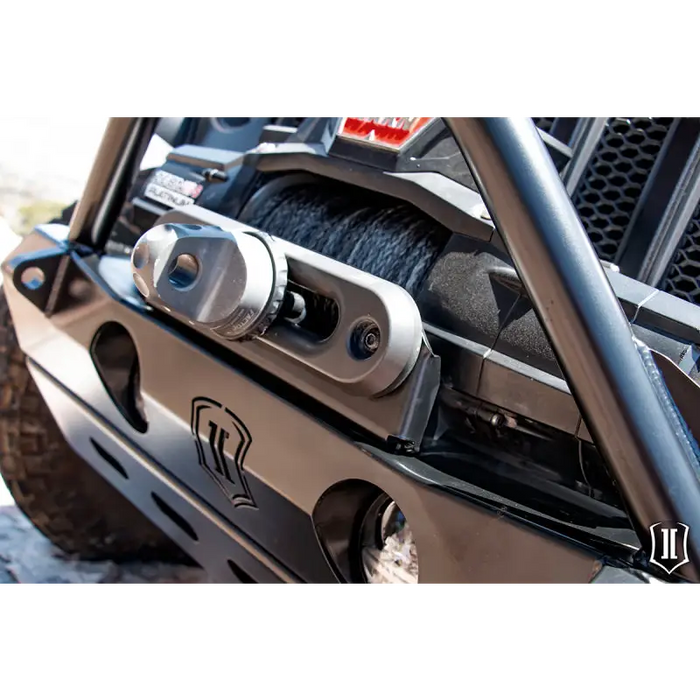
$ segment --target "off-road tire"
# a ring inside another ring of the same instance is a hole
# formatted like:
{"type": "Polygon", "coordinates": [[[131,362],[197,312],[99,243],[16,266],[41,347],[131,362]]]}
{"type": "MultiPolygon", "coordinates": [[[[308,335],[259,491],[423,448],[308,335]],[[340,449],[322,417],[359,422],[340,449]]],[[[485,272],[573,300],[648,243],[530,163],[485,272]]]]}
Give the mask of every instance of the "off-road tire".
{"type": "Polygon", "coordinates": [[[18,345],[4,290],[0,287],[0,472],[19,508],[50,541],[65,552],[86,559],[187,561],[185,554],[103,478],[74,453],[64,439],[27,368],[24,356],[18,345]]]}

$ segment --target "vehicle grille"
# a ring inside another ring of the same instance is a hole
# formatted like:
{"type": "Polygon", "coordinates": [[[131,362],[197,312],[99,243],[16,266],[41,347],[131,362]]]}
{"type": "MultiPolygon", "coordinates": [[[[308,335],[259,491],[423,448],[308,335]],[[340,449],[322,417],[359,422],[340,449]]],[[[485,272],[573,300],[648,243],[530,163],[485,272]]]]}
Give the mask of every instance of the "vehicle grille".
{"type": "Polygon", "coordinates": [[[573,197],[573,202],[596,250],[601,259],[613,262],[617,261],[625,235],[629,228],[647,182],[673,122],[672,118],[610,118],[594,151],[588,166],[573,197]]]}
{"type": "Polygon", "coordinates": [[[694,303],[700,303],[700,204],[698,204],[684,233],[671,263],[667,274],[662,286],[663,290],[694,303]]]}
{"type": "Polygon", "coordinates": [[[623,273],[643,281],[680,298],[700,305],[700,118],[633,117],[569,118],[532,117],[534,125],[569,148],[570,162],[560,167],[561,176],[599,258],[617,264],[623,273]]]}

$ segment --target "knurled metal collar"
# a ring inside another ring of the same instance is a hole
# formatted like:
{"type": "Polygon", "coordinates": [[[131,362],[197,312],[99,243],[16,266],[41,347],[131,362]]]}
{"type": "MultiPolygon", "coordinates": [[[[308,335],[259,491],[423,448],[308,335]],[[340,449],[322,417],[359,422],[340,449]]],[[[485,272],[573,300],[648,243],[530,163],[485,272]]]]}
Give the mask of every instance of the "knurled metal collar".
{"type": "Polygon", "coordinates": [[[273,282],[271,294],[265,307],[258,320],[249,332],[237,339],[243,341],[249,340],[262,335],[267,331],[279,312],[284,299],[288,277],[288,264],[285,254],[272,236],[256,229],[246,229],[244,233],[254,236],[260,240],[266,247],[269,253],[273,268],[273,282]]]}

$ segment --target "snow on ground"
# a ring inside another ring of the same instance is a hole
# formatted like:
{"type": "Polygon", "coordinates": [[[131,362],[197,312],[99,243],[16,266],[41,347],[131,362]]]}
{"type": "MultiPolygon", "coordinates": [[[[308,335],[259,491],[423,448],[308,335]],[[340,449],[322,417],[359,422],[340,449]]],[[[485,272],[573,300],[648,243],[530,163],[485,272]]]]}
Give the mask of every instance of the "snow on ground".
{"type": "Polygon", "coordinates": [[[6,487],[1,478],[0,481],[0,510],[5,506],[12,505],[14,502],[12,497],[6,487]]]}
{"type": "Polygon", "coordinates": [[[84,562],[68,556],[56,548],[42,535],[33,526],[16,507],[0,507],[0,584],[5,583],[205,583],[209,580],[201,569],[167,564],[135,562],[117,565],[113,562],[84,562]]]}

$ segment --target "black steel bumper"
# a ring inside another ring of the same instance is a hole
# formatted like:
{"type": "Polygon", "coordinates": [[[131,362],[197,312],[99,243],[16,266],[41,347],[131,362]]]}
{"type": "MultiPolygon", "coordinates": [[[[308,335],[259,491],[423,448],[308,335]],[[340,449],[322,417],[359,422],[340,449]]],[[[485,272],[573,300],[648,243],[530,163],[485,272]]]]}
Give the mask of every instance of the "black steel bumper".
{"type": "MultiPolygon", "coordinates": [[[[154,125],[148,120],[112,120],[66,241],[58,240],[67,232],[47,228],[27,239],[5,264],[5,285],[19,339],[40,388],[71,445],[146,514],[221,580],[236,579],[236,565],[258,580],[347,581],[352,524],[322,523],[319,507],[330,496],[361,482],[383,490],[399,503],[411,524],[421,556],[421,581],[591,581],[604,566],[596,554],[552,536],[544,528],[526,524],[492,499],[414,459],[400,458],[342,435],[335,425],[295,405],[285,391],[252,371],[231,353],[201,348],[192,338],[152,317],[139,299],[118,286],[117,261],[96,256],[126,192],[127,181],[154,125]],[[240,414],[253,437],[245,465],[256,508],[236,508],[200,467],[190,424],[193,399],[205,397],[240,414]],[[145,433],[135,430],[114,405],[95,367],[91,347],[102,324],[116,321],[125,327],[135,342],[141,364],[141,386],[150,425],[145,433]],[[15,274],[20,254],[54,260],[46,287],[32,299],[15,274]],[[112,467],[106,454],[119,463],[127,478],[112,467]],[[332,542],[327,533],[345,532],[332,542]]],[[[641,541],[648,544],[648,526],[660,520],[677,520],[690,525],[690,562],[700,561],[700,484],[696,476],[697,460],[664,401],[665,393],[643,362],[626,320],[543,145],[528,120],[448,119],[542,322],[594,438],[606,458],[625,497],[641,541]]]]}

